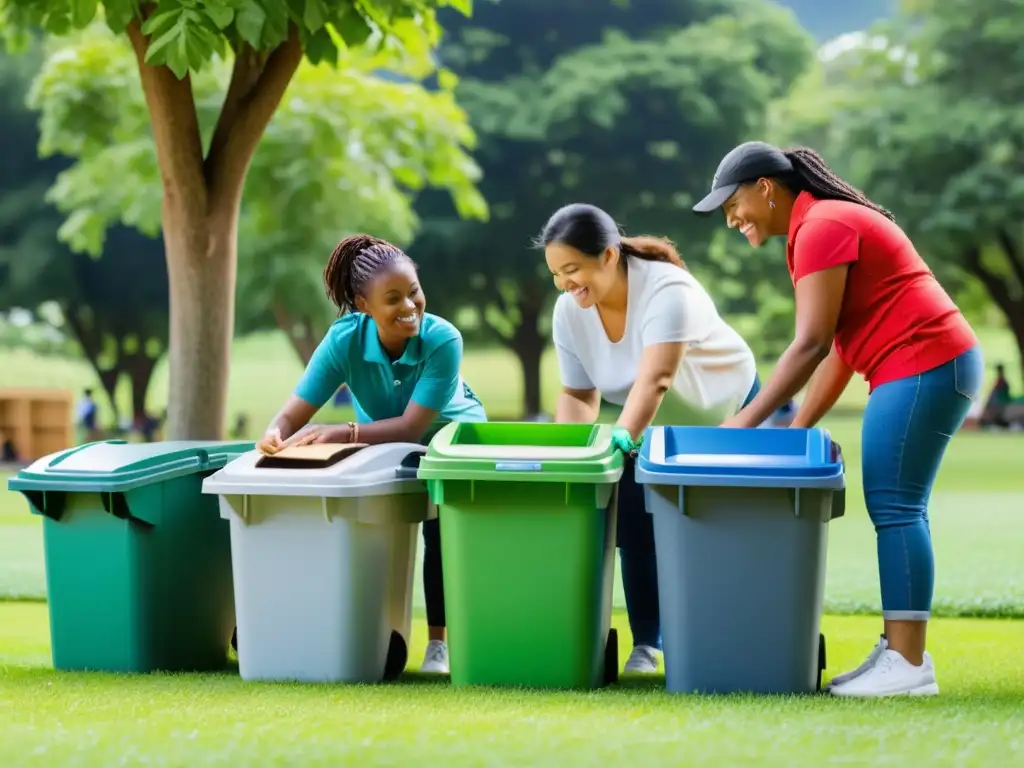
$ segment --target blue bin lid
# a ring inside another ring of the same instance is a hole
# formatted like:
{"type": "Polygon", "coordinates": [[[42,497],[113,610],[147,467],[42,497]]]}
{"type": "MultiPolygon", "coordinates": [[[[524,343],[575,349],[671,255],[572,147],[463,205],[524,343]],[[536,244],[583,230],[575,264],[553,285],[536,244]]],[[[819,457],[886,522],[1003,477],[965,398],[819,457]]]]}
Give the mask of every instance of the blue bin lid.
{"type": "Polygon", "coordinates": [[[837,489],[845,487],[843,461],[828,432],[822,429],[767,428],[763,429],[736,429],[716,427],[653,427],[648,429],[637,461],[636,482],[668,485],[745,486],[837,489]]]}
{"type": "Polygon", "coordinates": [[[253,442],[191,441],[176,441],[145,443],[129,443],[123,440],[111,440],[86,444],[43,457],[21,471],[7,483],[11,491],[50,491],[121,492],[182,476],[221,468],[232,458],[253,448],[253,442]]]}

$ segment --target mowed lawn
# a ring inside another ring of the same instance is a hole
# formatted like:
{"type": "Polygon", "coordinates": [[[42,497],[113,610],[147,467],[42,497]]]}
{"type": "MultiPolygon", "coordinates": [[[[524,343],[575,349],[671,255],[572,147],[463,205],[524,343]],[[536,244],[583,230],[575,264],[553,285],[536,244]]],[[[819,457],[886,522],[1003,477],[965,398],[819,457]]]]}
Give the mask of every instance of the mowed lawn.
{"type": "MultiPolygon", "coordinates": [[[[741,766],[866,765],[996,766],[1024,764],[1024,620],[945,618],[934,620],[928,633],[943,695],[928,699],[845,701],[825,697],[688,696],[665,693],[663,677],[623,678],[617,686],[593,692],[550,692],[498,689],[453,689],[449,683],[415,674],[426,640],[421,611],[414,625],[410,672],[398,683],[376,686],[259,684],[242,682],[234,669],[221,674],[132,676],[54,672],[50,665],[47,607],[43,602],[0,602],[0,766],[189,766],[326,766],[349,765],[556,766],[604,764],[741,766]]],[[[938,566],[936,613],[1024,616],[1024,436],[965,432],[954,440],[931,507],[938,566]]],[[[827,599],[829,611],[876,611],[878,598],[873,533],[860,497],[859,418],[846,412],[826,422],[847,456],[849,493],[847,516],[831,524],[827,599]]],[[[262,428],[301,370],[280,338],[266,337],[237,344],[231,380],[231,411],[248,411],[254,431],[262,428]]],[[[0,490],[0,596],[42,597],[45,593],[40,526],[18,495],[0,490]]],[[[515,417],[521,388],[514,360],[498,350],[470,353],[464,372],[495,417],[515,417]]],[[[829,645],[826,678],[859,664],[881,630],[878,616],[825,615],[822,629],[829,645]]],[[[83,365],[16,355],[0,356],[0,386],[43,383],[80,389],[90,378],[83,365]]],[[[550,408],[558,381],[551,356],[544,365],[546,405],[550,408]]],[[[622,611],[614,616],[624,660],[631,643],[622,611]]],[[[863,405],[866,390],[858,384],[846,395],[844,406],[863,405]]],[[[162,372],[152,392],[158,408],[167,390],[162,372]]],[[[673,421],[671,406],[659,420],[673,421]]]]}
{"type": "MultiPolygon", "coordinates": [[[[0,765],[102,768],[109,766],[397,766],[411,765],[494,766],[657,765],[746,766],[858,765],[1005,766],[1024,764],[1024,622],[952,619],[935,621],[929,633],[943,694],[931,699],[844,701],[824,697],[695,696],[665,693],[663,677],[623,678],[617,686],[593,692],[552,692],[509,689],[453,689],[447,681],[410,675],[397,683],[377,686],[311,685],[243,683],[233,670],[219,675],[122,676],[110,674],[56,673],[50,670],[45,605],[9,603],[0,608],[0,765]]],[[[822,627],[828,639],[829,675],[858,664],[878,631],[876,620],[863,617],[826,617],[822,627]]],[[[414,631],[413,663],[420,660],[425,636],[420,621],[414,631]]],[[[630,643],[623,615],[616,615],[623,655],[630,643]]]]}
{"type": "MultiPolygon", "coordinates": [[[[938,570],[935,609],[937,615],[1024,616],[1024,495],[1024,434],[964,431],[954,439],[930,505],[938,570]]],[[[866,401],[866,386],[854,381],[842,403],[843,408],[824,422],[847,456],[848,488],[847,516],[831,523],[826,607],[833,612],[863,612],[879,609],[874,533],[865,513],[860,485],[860,421],[855,409],[866,401]]],[[[231,410],[249,413],[254,438],[290,390],[302,368],[282,337],[267,335],[237,342],[232,363],[230,390],[231,410]]],[[[31,517],[21,496],[0,489],[0,598],[40,599],[46,595],[40,521],[31,517]]],[[[479,350],[468,353],[463,373],[480,394],[493,417],[516,417],[521,389],[516,361],[502,350],[479,350]]],[[[90,378],[84,363],[7,352],[0,355],[0,386],[40,384],[81,388],[90,378]]],[[[1011,360],[1012,342],[1006,333],[983,334],[987,359],[1011,360]]],[[[558,389],[556,361],[549,352],[543,370],[547,405],[550,409],[558,389]]],[[[153,384],[152,402],[163,403],[166,392],[166,371],[160,370],[153,384]]],[[[667,403],[658,420],[667,424],[680,417],[678,404],[667,403]]],[[[323,420],[347,417],[346,413],[327,408],[323,420]]],[[[416,580],[416,603],[422,605],[421,586],[416,580]]],[[[625,605],[617,582],[616,605],[625,605]]]]}

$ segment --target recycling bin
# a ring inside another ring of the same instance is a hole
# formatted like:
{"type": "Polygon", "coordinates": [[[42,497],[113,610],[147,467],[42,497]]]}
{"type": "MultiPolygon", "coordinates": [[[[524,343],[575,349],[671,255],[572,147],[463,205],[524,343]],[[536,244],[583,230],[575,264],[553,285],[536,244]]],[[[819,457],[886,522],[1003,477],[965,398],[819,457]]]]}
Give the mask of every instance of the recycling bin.
{"type": "Polygon", "coordinates": [[[811,693],[819,690],[826,654],[820,624],[824,591],[829,521],[843,515],[845,508],[844,464],[837,445],[823,429],[727,429],[716,427],[650,427],[637,460],[636,481],[644,486],[647,511],[653,516],[666,683],[669,692],[811,693]]]}
{"type": "Polygon", "coordinates": [[[371,683],[397,678],[406,667],[411,627],[413,574],[419,525],[437,512],[432,512],[424,483],[416,478],[416,464],[426,447],[413,443],[311,446],[270,457],[255,451],[241,456],[204,481],[203,493],[219,495],[221,515],[229,520],[238,626],[237,645],[240,676],[247,681],[371,683]]]}
{"type": "Polygon", "coordinates": [[[162,442],[138,444],[112,440],[87,444],[40,458],[8,481],[8,489],[23,493],[33,513],[42,516],[52,655],[54,669],[132,672],[169,671],[208,671],[227,666],[228,647],[235,624],[229,526],[219,516],[216,501],[200,493],[203,477],[224,466],[230,458],[253,448],[253,442],[162,442]]]}
{"type": "Polygon", "coordinates": [[[623,455],[611,445],[612,427],[604,425],[488,422],[448,424],[433,438],[419,467],[419,477],[425,479],[440,519],[451,681],[453,686],[482,685],[548,688],[594,688],[615,681],[618,671],[616,634],[610,627],[614,559],[617,483],[623,470],[623,455]]]}

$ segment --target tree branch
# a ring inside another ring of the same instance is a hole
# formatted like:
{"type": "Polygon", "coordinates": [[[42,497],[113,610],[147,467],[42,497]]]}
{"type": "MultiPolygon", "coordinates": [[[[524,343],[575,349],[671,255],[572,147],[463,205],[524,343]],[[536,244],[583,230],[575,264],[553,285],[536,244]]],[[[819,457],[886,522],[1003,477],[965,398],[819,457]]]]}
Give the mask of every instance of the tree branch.
{"type": "Polygon", "coordinates": [[[206,211],[207,191],[203,171],[203,156],[201,135],[190,78],[178,79],[167,66],[150,66],[145,59],[149,41],[141,30],[141,20],[135,19],[128,24],[127,33],[136,55],[141,81],[151,119],[166,204],[206,211]]]}
{"type": "MultiPolygon", "coordinates": [[[[235,210],[240,201],[244,178],[253,155],[265,129],[277,108],[301,61],[303,53],[298,28],[291,24],[288,39],[270,53],[255,82],[249,87],[247,92],[237,96],[237,104],[231,104],[227,98],[217,128],[222,135],[215,152],[213,145],[206,163],[206,177],[209,181],[211,206],[221,210],[235,210]],[[233,116],[225,115],[225,111],[234,112],[233,116]]],[[[242,89],[241,78],[252,65],[236,63],[236,74],[241,68],[236,93],[242,89]]]]}
{"type": "Polygon", "coordinates": [[[1009,234],[1005,229],[1000,228],[997,233],[998,240],[1010,264],[1011,269],[1018,282],[1022,293],[1024,293],[1024,258],[1021,257],[1020,251],[1017,245],[1009,234]]]}
{"type": "Polygon", "coordinates": [[[257,53],[248,43],[243,43],[236,52],[232,73],[227,92],[213,134],[206,161],[206,170],[208,182],[212,164],[211,159],[219,157],[224,151],[243,105],[250,97],[257,84],[267,62],[268,54],[257,53]]]}
{"type": "Polygon", "coordinates": [[[969,272],[979,279],[993,300],[1008,317],[1012,317],[1015,312],[1015,303],[1004,281],[982,264],[981,249],[977,247],[971,247],[965,254],[964,259],[965,265],[969,272]]]}

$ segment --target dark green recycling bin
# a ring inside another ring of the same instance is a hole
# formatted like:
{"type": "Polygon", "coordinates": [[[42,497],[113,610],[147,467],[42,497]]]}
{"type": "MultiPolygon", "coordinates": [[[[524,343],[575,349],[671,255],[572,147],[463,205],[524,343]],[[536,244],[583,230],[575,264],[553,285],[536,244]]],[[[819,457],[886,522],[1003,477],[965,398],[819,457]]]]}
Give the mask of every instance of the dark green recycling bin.
{"type": "Polygon", "coordinates": [[[217,497],[201,494],[202,480],[238,455],[254,448],[251,442],[166,442],[137,444],[114,440],[88,444],[41,458],[9,480],[8,488],[25,495],[34,514],[42,515],[53,665],[55,669],[134,672],[211,670],[225,667],[235,622],[229,525],[219,514],[217,497]]]}

